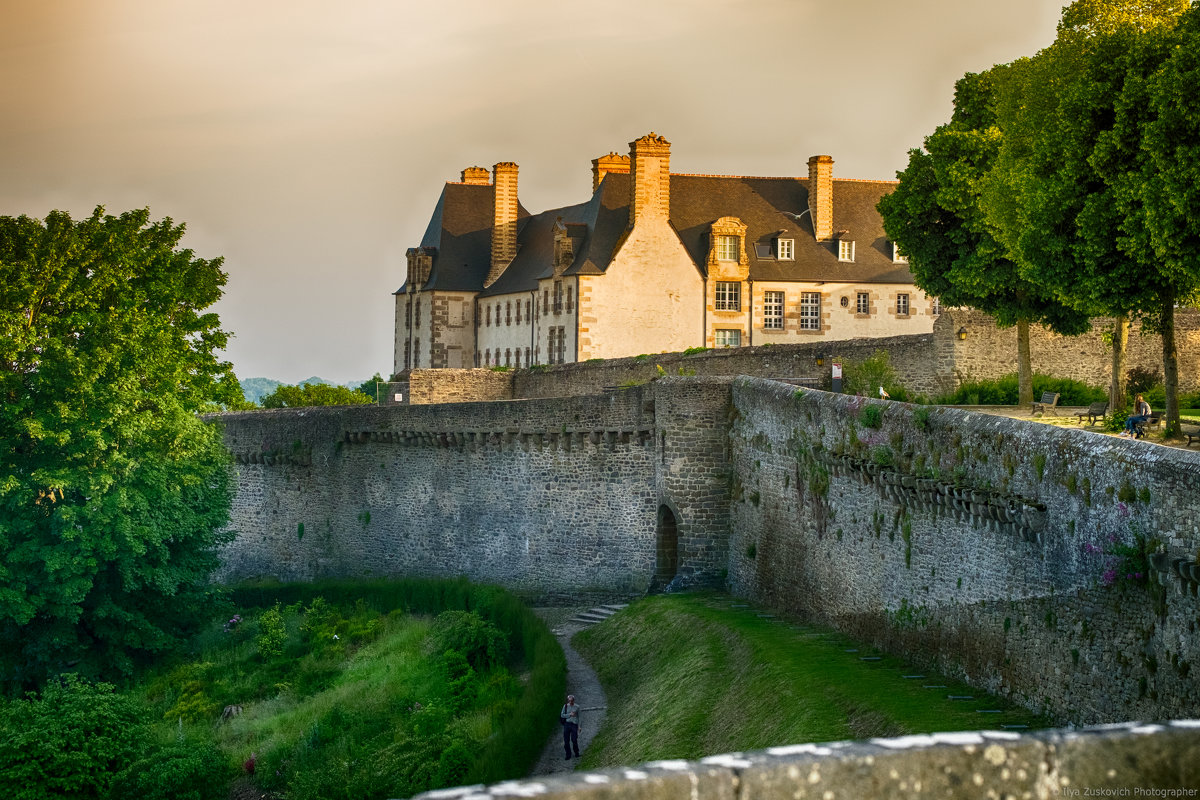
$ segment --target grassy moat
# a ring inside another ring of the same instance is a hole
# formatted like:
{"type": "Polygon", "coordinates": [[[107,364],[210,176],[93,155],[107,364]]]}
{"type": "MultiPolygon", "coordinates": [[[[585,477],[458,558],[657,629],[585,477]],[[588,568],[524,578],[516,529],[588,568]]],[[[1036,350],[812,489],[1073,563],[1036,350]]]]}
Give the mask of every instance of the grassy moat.
{"type": "Polygon", "coordinates": [[[726,595],[661,595],[633,604],[604,623],[577,634],[572,644],[595,667],[608,697],[608,718],[582,759],[583,768],[598,768],[661,759],[689,758],[789,744],[944,731],[1051,726],[1051,721],[959,682],[911,668],[901,660],[874,651],[826,628],[792,624],[726,595]]]}

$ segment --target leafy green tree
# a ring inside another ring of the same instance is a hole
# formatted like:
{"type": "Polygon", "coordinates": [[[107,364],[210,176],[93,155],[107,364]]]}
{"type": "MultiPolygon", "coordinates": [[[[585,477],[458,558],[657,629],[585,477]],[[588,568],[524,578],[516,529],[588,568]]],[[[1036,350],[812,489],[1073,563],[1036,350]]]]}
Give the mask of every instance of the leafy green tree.
{"type": "Polygon", "coordinates": [[[355,390],[370,397],[373,403],[378,401],[378,384],[386,380],[377,371],[372,377],[355,388],[355,390]]]}
{"type": "Polygon", "coordinates": [[[11,702],[0,708],[0,785],[11,800],[43,800],[47,798],[104,798],[114,775],[128,766],[140,753],[146,733],[136,706],[126,696],[114,693],[113,686],[106,684],[92,684],[72,675],[47,683],[41,695],[11,702]]]}
{"type": "Polygon", "coordinates": [[[262,397],[261,404],[263,408],[280,408],[368,404],[375,402],[373,398],[359,390],[325,384],[307,383],[299,386],[289,385],[278,386],[272,393],[262,397]]]}
{"type": "Polygon", "coordinates": [[[126,673],[143,657],[172,647],[211,598],[206,578],[217,565],[216,548],[225,541],[230,497],[227,454],[216,429],[198,418],[197,412],[240,401],[241,392],[229,365],[216,356],[227,340],[216,315],[205,310],[219,298],[226,278],[219,259],[205,260],[178,246],[185,229],[168,219],[151,223],[147,209],[111,216],[99,209],[79,222],[56,210],[45,219],[0,217],[0,679],[11,692],[69,668],[87,674],[126,673]]]}
{"type": "Polygon", "coordinates": [[[1184,0],[1079,0],[1064,10],[1055,44],[1032,57],[1005,66],[1009,75],[997,97],[996,114],[1005,137],[985,182],[980,205],[1025,279],[1042,285],[1071,306],[1093,315],[1107,314],[1115,318],[1110,404],[1114,409],[1124,407],[1125,355],[1131,317],[1139,317],[1153,329],[1161,311],[1162,284],[1154,278],[1151,249],[1129,252],[1129,225],[1138,221],[1121,208],[1117,188],[1129,173],[1139,171],[1143,157],[1136,136],[1114,136],[1115,104],[1129,78],[1162,60],[1151,43],[1161,40],[1189,4],[1184,0]]]}
{"type": "Polygon", "coordinates": [[[910,150],[908,167],[899,174],[899,186],[878,203],[886,231],[907,255],[916,284],[948,306],[969,306],[992,314],[1000,326],[1018,326],[1019,403],[1032,403],[1032,369],[1029,350],[1029,324],[1035,321],[1068,336],[1088,330],[1089,316],[1062,302],[1053,292],[1024,276],[981,208],[981,197],[1005,136],[996,114],[997,97],[1007,82],[1015,80],[1015,69],[1003,64],[983,73],[966,75],[956,83],[955,106],[951,120],[925,139],[924,150],[910,150]]]}

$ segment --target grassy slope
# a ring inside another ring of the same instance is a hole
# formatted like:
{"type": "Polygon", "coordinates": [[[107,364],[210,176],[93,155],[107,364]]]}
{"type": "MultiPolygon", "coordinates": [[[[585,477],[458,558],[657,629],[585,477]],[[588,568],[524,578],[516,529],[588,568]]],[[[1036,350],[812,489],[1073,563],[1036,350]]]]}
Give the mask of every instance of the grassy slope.
{"type": "Polygon", "coordinates": [[[733,608],[737,601],[714,595],[657,596],[638,603],[599,626],[579,633],[572,644],[595,666],[609,699],[608,718],[583,760],[583,767],[596,768],[667,758],[685,758],[799,742],[826,741],[908,733],[995,728],[1003,724],[1045,725],[1049,722],[964,685],[929,674],[924,680],[901,677],[917,671],[886,655],[878,661],[862,661],[861,657],[878,655],[828,630],[761,618],[750,609],[733,608]],[[974,695],[975,701],[951,701],[946,695],[974,695]],[[923,685],[947,684],[945,689],[923,689],[923,685]],[[1003,713],[978,713],[982,709],[1003,709],[1003,713]]]}

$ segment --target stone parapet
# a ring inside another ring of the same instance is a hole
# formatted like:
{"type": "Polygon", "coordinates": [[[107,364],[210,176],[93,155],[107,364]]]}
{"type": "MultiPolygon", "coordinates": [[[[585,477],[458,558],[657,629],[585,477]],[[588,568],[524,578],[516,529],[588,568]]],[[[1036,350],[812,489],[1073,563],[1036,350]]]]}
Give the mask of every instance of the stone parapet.
{"type": "Polygon", "coordinates": [[[1011,731],[960,732],[851,742],[787,745],[758,751],[711,756],[696,761],[670,760],[627,767],[433,791],[418,795],[416,800],[488,800],[532,796],[547,800],[724,800],[919,800],[973,798],[1028,798],[1048,800],[1070,797],[1192,798],[1200,796],[1200,721],[1180,721],[1161,724],[1132,723],[1081,730],[1052,730],[1020,735],[1011,731]]]}

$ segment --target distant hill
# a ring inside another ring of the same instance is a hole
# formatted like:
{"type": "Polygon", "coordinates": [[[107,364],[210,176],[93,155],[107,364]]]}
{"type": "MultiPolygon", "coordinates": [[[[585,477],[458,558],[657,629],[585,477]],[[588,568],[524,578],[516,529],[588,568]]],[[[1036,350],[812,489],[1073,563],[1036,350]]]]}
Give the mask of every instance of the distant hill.
{"type": "MultiPolygon", "coordinates": [[[[278,386],[285,385],[282,381],[261,377],[241,379],[239,382],[246,400],[258,404],[261,398],[273,392],[278,386]]],[[[298,382],[296,385],[321,384],[335,386],[340,384],[319,377],[314,376],[298,382]]],[[[343,385],[349,388],[356,388],[367,379],[357,381],[353,381],[343,385]]]]}

